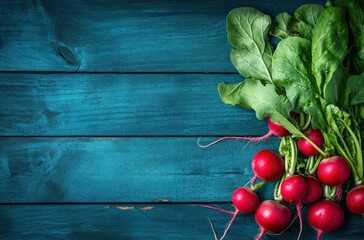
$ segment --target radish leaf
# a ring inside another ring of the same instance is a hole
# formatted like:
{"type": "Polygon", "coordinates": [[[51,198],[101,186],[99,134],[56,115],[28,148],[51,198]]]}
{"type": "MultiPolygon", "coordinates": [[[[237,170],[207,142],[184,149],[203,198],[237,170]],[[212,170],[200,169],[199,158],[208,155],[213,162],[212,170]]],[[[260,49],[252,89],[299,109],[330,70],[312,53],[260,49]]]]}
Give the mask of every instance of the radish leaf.
{"type": "Polygon", "coordinates": [[[342,107],[344,107],[341,109],[347,109],[349,105],[349,103],[347,99],[346,100],[344,95],[347,90],[347,79],[349,74],[346,68],[340,66],[336,71],[330,80],[326,81],[324,85],[323,93],[323,97],[326,102],[342,107]]]}
{"type": "Polygon", "coordinates": [[[287,97],[292,105],[294,112],[304,112],[312,116],[312,124],[315,129],[319,128],[323,129],[325,126],[325,121],[321,107],[321,100],[316,96],[317,92],[315,81],[310,69],[311,61],[311,42],[306,39],[298,37],[290,37],[281,41],[278,45],[276,50],[273,55],[272,70],[272,74],[275,84],[285,89],[287,97]]]}
{"type": "Polygon", "coordinates": [[[252,79],[248,79],[236,84],[232,84],[220,83],[218,87],[219,93],[221,98],[224,103],[234,105],[238,104],[243,107],[249,109],[254,109],[256,113],[256,116],[260,121],[269,116],[275,121],[275,114],[278,112],[287,119],[292,108],[286,97],[277,93],[273,84],[263,84],[260,80],[252,79]]]}
{"type": "Polygon", "coordinates": [[[236,8],[229,13],[227,17],[227,23],[228,41],[235,49],[232,50],[230,54],[231,60],[233,64],[240,74],[245,78],[251,77],[269,82],[272,82],[271,73],[271,60],[273,50],[268,38],[268,33],[271,23],[271,17],[253,8],[236,8]]]}
{"type": "Polygon", "coordinates": [[[360,75],[351,75],[348,79],[348,85],[351,91],[351,99],[350,103],[353,105],[364,103],[364,72],[360,75]]]}
{"type": "Polygon", "coordinates": [[[311,40],[312,36],[312,31],[314,27],[316,24],[317,20],[322,13],[324,9],[325,8],[321,5],[315,4],[306,4],[301,6],[296,10],[294,14],[294,18],[296,19],[296,24],[295,24],[299,33],[301,37],[311,40]]]}
{"type": "Polygon", "coordinates": [[[337,7],[327,7],[320,16],[315,27],[312,32],[312,71],[317,83],[319,94],[322,94],[325,83],[331,80],[333,75],[342,63],[348,52],[348,29],[345,20],[344,9],[337,7]]]}
{"type": "Polygon", "coordinates": [[[270,34],[281,39],[288,38],[286,37],[290,36],[290,24],[292,17],[291,15],[286,12],[283,12],[279,14],[273,19],[272,28],[270,32],[270,34]]]}
{"type": "Polygon", "coordinates": [[[351,65],[350,70],[352,70],[354,74],[359,74],[364,72],[364,13],[364,0],[339,0],[334,3],[338,6],[345,8],[352,37],[353,45],[351,49],[351,65]]]}

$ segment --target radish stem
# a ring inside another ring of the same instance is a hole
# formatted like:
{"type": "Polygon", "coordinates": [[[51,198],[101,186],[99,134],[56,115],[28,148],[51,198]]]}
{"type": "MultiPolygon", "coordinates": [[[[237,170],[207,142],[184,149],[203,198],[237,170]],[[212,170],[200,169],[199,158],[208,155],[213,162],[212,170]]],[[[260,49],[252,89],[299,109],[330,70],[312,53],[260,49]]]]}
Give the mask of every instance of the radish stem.
{"type": "Polygon", "coordinates": [[[281,185],[283,181],[286,177],[286,173],[284,174],[283,175],[279,181],[277,181],[274,191],[274,200],[279,201],[283,200],[282,199],[281,190],[281,185]]]}
{"type": "Polygon", "coordinates": [[[308,116],[304,126],[303,125],[302,130],[304,130],[308,128],[311,122],[311,115],[308,114],[308,116]]]}
{"type": "MultiPolygon", "coordinates": [[[[354,176],[355,180],[355,183],[358,185],[362,183],[363,177],[363,158],[361,148],[361,144],[355,134],[347,124],[342,120],[341,120],[347,130],[351,136],[353,138],[356,149],[357,155],[356,159],[357,165],[357,176],[354,176]]],[[[359,133],[359,137],[360,139],[360,135],[359,133]]]]}
{"type": "Polygon", "coordinates": [[[255,191],[261,188],[266,182],[267,181],[262,181],[256,184],[252,185],[251,184],[251,188],[254,192],[255,191]]]}
{"type": "Polygon", "coordinates": [[[279,124],[280,124],[285,128],[292,134],[305,139],[308,142],[321,154],[326,157],[327,155],[327,153],[325,152],[319,147],[310,139],[306,136],[293,124],[291,122],[278,112],[275,113],[275,114],[277,118],[279,124]]]}
{"type": "Polygon", "coordinates": [[[297,160],[297,146],[293,140],[292,137],[289,137],[290,145],[291,149],[291,153],[290,166],[288,170],[288,175],[293,175],[295,172],[297,160]]]}

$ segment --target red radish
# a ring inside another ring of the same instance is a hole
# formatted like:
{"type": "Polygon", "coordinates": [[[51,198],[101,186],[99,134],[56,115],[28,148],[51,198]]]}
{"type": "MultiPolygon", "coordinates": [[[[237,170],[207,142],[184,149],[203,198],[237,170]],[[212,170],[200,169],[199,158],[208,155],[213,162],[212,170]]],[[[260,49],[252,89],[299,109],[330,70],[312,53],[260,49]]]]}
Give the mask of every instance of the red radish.
{"type": "Polygon", "coordinates": [[[245,187],[241,187],[237,189],[233,192],[232,198],[232,202],[235,208],[235,211],[233,216],[231,220],[225,230],[222,237],[219,239],[221,240],[225,237],[229,229],[239,213],[250,214],[254,213],[256,210],[259,204],[259,199],[257,195],[252,189],[245,187]]]}
{"type": "Polygon", "coordinates": [[[321,239],[321,236],[323,233],[335,231],[341,227],[344,221],[344,212],[340,206],[333,202],[329,200],[323,200],[316,203],[309,208],[307,214],[307,218],[308,222],[312,227],[318,231],[317,240],[321,239]]]}
{"type": "MultiPolygon", "coordinates": [[[[298,147],[300,151],[304,154],[308,156],[314,156],[320,153],[319,152],[310,142],[303,138],[298,140],[298,147]]],[[[316,130],[312,128],[310,128],[305,132],[305,136],[307,137],[315,144],[320,148],[323,146],[324,142],[324,137],[321,132],[320,130],[316,130]]]]}
{"type": "Polygon", "coordinates": [[[256,239],[260,240],[266,232],[281,232],[289,226],[291,219],[291,213],[288,207],[277,202],[272,200],[264,200],[258,207],[255,214],[255,220],[261,229],[260,233],[256,239]]]}
{"type": "Polygon", "coordinates": [[[265,149],[266,150],[262,150],[255,154],[252,160],[252,169],[255,175],[255,176],[252,181],[253,184],[255,179],[257,177],[265,181],[274,181],[279,179],[283,174],[285,170],[285,167],[283,158],[277,153],[273,151],[265,149]]]}
{"type": "Polygon", "coordinates": [[[235,208],[234,212],[225,211],[225,210],[213,207],[202,205],[202,206],[226,213],[233,214],[233,216],[226,228],[224,232],[222,237],[219,239],[221,240],[225,237],[229,229],[239,213],[250,214],[254,213],[256,210],[259,204],[259,199],[257,195],[252,189],[245,187],[240,187],[235,190],[232,195],[232,202],[235,208]]]}
{"type": "Polygon", "coordinates": [[[277,122],[273,122],[270,118],[269,116],[267,119],[267,123],[271,133],[276,136],[281,137],[287,136],[291,133],[277,122]]]}
{"type": "Polygon", "coordinates": [[[282,184],[281,185],[281,193],[284,200],[289,203],[294,204],[301,201],[305,196],[307,192],[308,188],[308,185],[304,177],[303,177],[299,175],[292,175],[283,180],[282,184]]]}
{"type": "Polygon", "coordinates": [[[328,158],[327,158],[321,161],[318,167],[317,172],[318,179],[324,184],[330,186],[337,186],[342,184],[347,180],[349,179],[351,170],[349,164],[346,159],[340,156],[336,156],[328,158]]]}
{"type": "Polygon", "coordinates": [[[346,204],[348,208],[353,214],[357,214],[364,215],[364,185],[360,185],[350,190],[346,198],[346,204]]]}
{"type": "Polygon", "coordinates": [[[305,177],[308,187],[308,189],[305,197],[303,198],[302,203],[305,204],[311,204],[318,201],[321,198],[322,194],[322,186],[321,184],[316,177],[312,176],[307,176],[305,177]]]}
{"type": "Polygon", "coordinates": [[[232,202],[237,211],[246,214],[251,214],[255,212],[259,204],[259,199],[257,195],[252,189],[245,187],[241,187],[237,189],[233,192],[232,198],[232,202]]]}
{"type": "Polygon", "coordinates": [[[281,185],[281,194],[284,200],[289,203],[291,204],[295,204],[297,212],[299,218],[300,226],[299,234],[297,239],[301,239],[300,238],[302,231],[302,215],[301,211],[302,201],[306,194],[308,189],[308,185],[304,177],[303,177],[299,175],[292,175],[283,180],[282,184],[281,185]]]}
{"type": "Polygon", "coordinates": [[[282,126],[277,123],[270,120],[270,117],[268,117],[267,122],[269,130],[270,131],[266,134],[262,136],[258,137],[254,137],[236,136],[231,136],[223,137],[212,142],[206,145],[201,145],[199,142],[200,138],[198,141],[198,146],[202,148],[207,148],[221,141],[228,139],[244,140],[257,142],[265,140],[274,135],[275,136],[282,137],[287,136],[291,133],[282,126]]]}

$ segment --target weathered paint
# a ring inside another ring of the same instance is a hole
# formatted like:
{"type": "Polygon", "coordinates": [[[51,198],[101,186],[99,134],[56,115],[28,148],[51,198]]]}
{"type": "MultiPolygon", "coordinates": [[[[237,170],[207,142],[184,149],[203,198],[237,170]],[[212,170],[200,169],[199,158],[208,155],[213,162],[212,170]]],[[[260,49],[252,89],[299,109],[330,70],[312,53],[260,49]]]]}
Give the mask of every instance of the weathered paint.
{"type": "MultiPolygon", "coordinates": [[[[0,141],[0,186],[7,194],[0,194],[0,202],[7,203],[18,203],[37,202],[41,203],[58,202],[65,203],[70,202],[91,203],[104,202],[149,202],[164,203],[187,202],[226,202],[230,201],[232,191],[237,187],[244,185],[253,177],[250,160],[258,149],[264,148],[277,149],[278,139],[272,139],[259,144],[253,143],[246,145],[248,143],[234,140],[223,142],[207,149],[200,149],[197,145],[197,137],[123,137],[116,139],[103,139],[88,137],[77,138],[73,137],[16,137],[8,138],[2,137],[0,141]]],[[[266,197],[271,197],[271,186],[260,192],[266,197]]],[[[207,142],[214,138],[206,138],[207,142]]]]}
{"type": "MultiPolygon", "coordinates": [[[[0,32],[0,70],[11,71],[64,71],[73,72],[77,71],[94,72],[204,72],[236,72],[229,60],[229,52],[231,48],[226,40],[225,19],[229,11],[235,7],[246,6],[257,7],[262,11],[273,16],[284,10],[291,12],[308,0],[300,0],[280,2],[268,0],[253,1],[249,0],[234,0],[230,1],[218,0],[209,1],[201,0],[194,0],[182,1],[176,0],[168,1],[110,0],[104,1],[90,0],[86,1],[74,0],[2,0],[0,6],[1,17],[0,32]]],[[[308,2],[325,4],[324,0],[312,0],[308,2]]]]}
{"type": "MultiPolygon", "coordinates": [[[[216,89],[217,83],[223,81],[236,82],[240,80],[229,59],[230,47],[226,38],[225,22],[226,14],[235,7],[242,6],[256,7],[272,16],[282,11],[291,12],[307,0],[283,1],[218,0],[208,1],[145,1],[127,0],[123,1],[39,0],[1,0],[0,5],[0,201],[0,239],[213,239],[208,217],[220,236],[231,216],[198,206],[198,202],[232,210],[230,196],[235,188],[246,184],[251,178],[250,159],[257,150],[264,148],[277,149],[277,140],[273,139],[258,144],[235,141],[227,141],[207,149],[199,149],[196,144],[198,136],[207,136],[203,140],[207,142],[224,135],[261,135],[267,131],[265,124],[256,120],[253,112],[225,105],[220,101],[216,89]]],[[[346,218],[343,228],[336,232],[324,235],[323,239],[361,239],[364,232],[361,217],[350,215],[345,207],[346,218]]],[[[253,239],[259,231],[252,215],[240,215],[225,239],[253,239]]],[[[287,231],[279,235],[269,235],[266,239],[297,239],[299,221],[295,220],[287,231]]],[[[268,184],[257,192],[261,198],[271,198],[274,184],[268,184]]],[[[303,239],[315,239],[315,233],[304,220],[303,239]]],[[[324,3],[325,1],[314,0],[309,3],[324,3]]],[[[293,216],[296,209],[291,206],[293,216]]]]}
{"type": "MultiPolygon", "coordinates": [[[[219,236],[223,233],[224,228],[232,216],[190,204],[158,204],[150,210],[142,210],[150,205],[141,204],[123,205],[132,209],[126,210],[121,210],[112,205],[106,207],[102,204],[75,204],[59,205],[55,204],[43,205],[29,205],[0,205],[0,215],[2,221],[0,225],[0,239],[7,239],[111,239],[161,239],[165,240],[174,239],[195,239],[212,240],[213,236],[208,219],[212,222],[219,236]]],[[[242,215],[238,216],[225,239],[254,239],[259,230],[253,215],[242,215]]],[[[362,239],[363,232],[361,217],[357,216],[347,216],[343,228],[333,233],[324,234],[322,239],[328,240],[343,239],[362,239]]],[[[269,235],[264,239],[287,240],[297,239],[299,226],[297,218],[290,229],[278,235],[269,235]]],[[[304,219],[305,226],[301,239],[310,240],[316,239],[314,230],[310,228],[304,219]]],[[[217,206],[224,209],[233,210],[229,204],[218,204],[217,206]]],[[[292,214],[295,215],[295,208],[291,206],[292,214]]]]}
{"type": "Polygon", "coordinates": [[[139,136],[193,136],[250,135],[265,134],[268,130],[265,123],[255,120],[255,113],[236,107],[225,105],[220,99],[217,89],[218,82],[236,82],[242,79],[237,75],[211,74],[0,74],[0,135],[13,136],[139,136]]]}

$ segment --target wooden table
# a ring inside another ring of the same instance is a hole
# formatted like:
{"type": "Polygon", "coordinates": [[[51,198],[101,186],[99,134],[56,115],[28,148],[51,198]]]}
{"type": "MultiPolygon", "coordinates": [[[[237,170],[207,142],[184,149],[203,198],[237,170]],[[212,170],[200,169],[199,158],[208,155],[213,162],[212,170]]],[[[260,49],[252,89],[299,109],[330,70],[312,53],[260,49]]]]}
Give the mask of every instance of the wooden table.
{"type": "MultiPolygon", "coordinates": [[[[220,81],[237,82],[241,80],[230,62],[229,55],[230,47],[226,39],[225,18],[230,9],[241,6],[255,7],[272,16],[282,11],[291,12],[306,1],[221,1],[130,1],[16,0],[0,0],[0,239],[213,239],[209,218],[220,236],[231,216],[201,207],[197,204],[208,204],[231,210],[231,194],[234,189],[247,183],[253,177],[249,160],[260,148],[277,149],[278,139],[273,139],[258,143],[226,141],[207,149],[201,149],[196,144],[199,137],[206,143],[225,135],[261,135],[267,132],[266,124],[255,119],[254,112],[224,105],[218,96],[217,85],[220,81]]],[[[331,234],[324,235],[323,239],[363,239],[364,226],[360,217],[347,214],[343,229],[331,234]]],[[[252,215],[239,216],[226,239],[252,239],[259,231],[252,215]]],[[[290,229],[279,235],[266,237],[266,239],[296,239],[298,231],[297,219],[290,229]]],[[[262,199],[272,198],[272,184],[257,192],[262,199]]],[[[305,223],[302,239],[315,239],[315,232],[305,223]]],[[[309,2],[324,4],[321,0],[314,0],[309,2]]]]}

